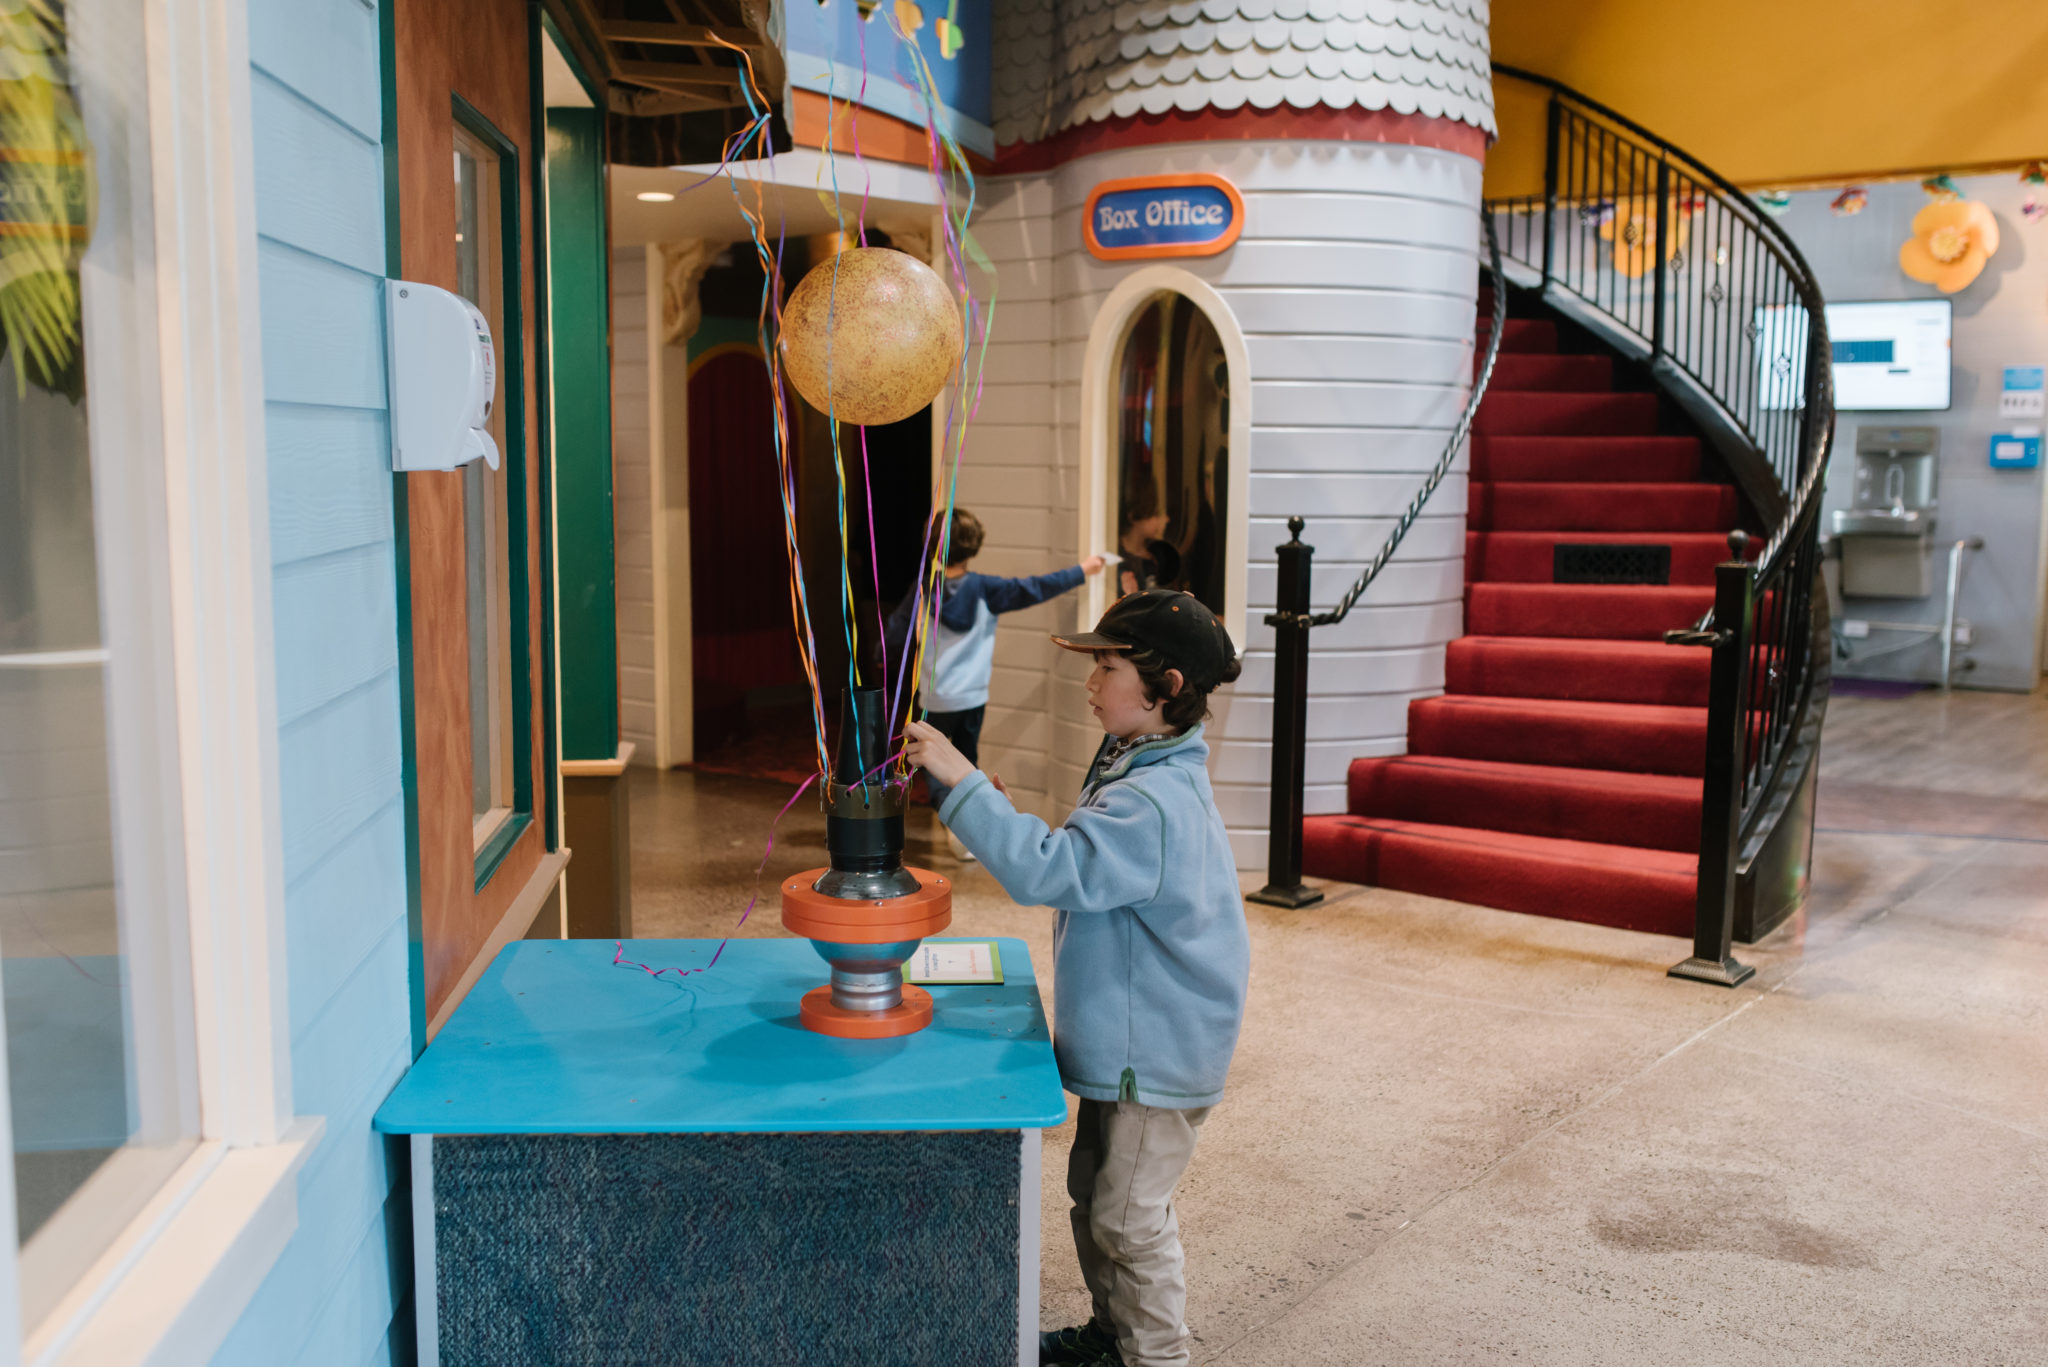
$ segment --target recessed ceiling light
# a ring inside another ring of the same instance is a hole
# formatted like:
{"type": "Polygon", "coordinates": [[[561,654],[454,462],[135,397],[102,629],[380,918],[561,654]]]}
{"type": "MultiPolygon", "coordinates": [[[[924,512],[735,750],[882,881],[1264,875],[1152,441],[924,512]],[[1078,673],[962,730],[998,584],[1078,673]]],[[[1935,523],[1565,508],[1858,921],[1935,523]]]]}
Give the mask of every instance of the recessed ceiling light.
{"type": "Polygon", "coordinates": [[[636,198],[641,201],[653,203],[663,203],[672,201],[675,197],[674,193],[659,191],[644,191],[638,193],[636,198]]]}

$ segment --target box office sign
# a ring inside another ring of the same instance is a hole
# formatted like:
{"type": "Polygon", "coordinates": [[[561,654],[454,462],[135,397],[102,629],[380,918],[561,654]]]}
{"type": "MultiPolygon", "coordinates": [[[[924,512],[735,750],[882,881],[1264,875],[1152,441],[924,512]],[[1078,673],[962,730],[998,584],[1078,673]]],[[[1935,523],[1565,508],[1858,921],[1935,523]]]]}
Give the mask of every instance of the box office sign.
{"type": "Polygon", "coordinates": [[[1098,258],[1108,260],[1216,255],[1234,244],[1243,227],[1244,210],[1241,196],[1229,181],[1211,173],[1138,177],[1106,181],[1096,186],[1086,203],[1084,234],[1089,251],[1098,258]]]}

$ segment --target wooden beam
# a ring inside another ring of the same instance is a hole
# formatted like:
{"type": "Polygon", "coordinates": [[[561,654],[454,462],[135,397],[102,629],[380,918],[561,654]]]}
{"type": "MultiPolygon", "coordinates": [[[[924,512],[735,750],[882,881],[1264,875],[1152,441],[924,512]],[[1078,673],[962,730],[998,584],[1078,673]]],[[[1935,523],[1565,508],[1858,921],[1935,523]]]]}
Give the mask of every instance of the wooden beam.
{"type": "Polygon", "coordinates": [[[650,90],[615,84],[610,93],[608,106],[612,112],[639,117],[650,117],[682,113],[694,113],[741,107],[741,101],[736,98],[723,98],[708,94],[650,90]]]}
{"type": "Polygon", "coordinates": [[[668,23],[606,20],[600,23],[600,34],[608,43],[636,43],[660,46],[720,49],[721,42],[744,48],[755,49],[763,45],[762,37],[745,27],[691,25],[668,23]]]}
{"type": "Polygon", "coordinates": [[[592,0],[543,0],[544,7],[551,13],[572,57],[601,85],[610,81],[616,56],[598,35],[600,20],[592,0]]]}
{"type": "Polygon", "coordinates": [[[636,84],[662,88],[673,88],[695,93],[719,91],[737,94],[741,88],[740,72],[734,68],[696,67],[678,64],[624,61],[617,64],[620,79],[636,84]]]}

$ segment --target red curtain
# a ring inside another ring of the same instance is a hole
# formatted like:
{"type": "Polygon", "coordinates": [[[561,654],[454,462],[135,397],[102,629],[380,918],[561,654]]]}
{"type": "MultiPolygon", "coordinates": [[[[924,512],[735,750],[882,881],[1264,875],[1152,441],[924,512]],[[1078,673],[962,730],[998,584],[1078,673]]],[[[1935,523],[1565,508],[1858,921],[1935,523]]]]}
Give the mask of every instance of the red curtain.
{"type": "Polygon", "coordinates": [[[788,603],[788,566],[774,444],[774,418],[770,387],[760,355],[738,350],[711,355],[692,372],[688,388],[689,477],[694,675],[704,702],[737,698],[750,689],[803,682],[804,677],[788,603]]]}

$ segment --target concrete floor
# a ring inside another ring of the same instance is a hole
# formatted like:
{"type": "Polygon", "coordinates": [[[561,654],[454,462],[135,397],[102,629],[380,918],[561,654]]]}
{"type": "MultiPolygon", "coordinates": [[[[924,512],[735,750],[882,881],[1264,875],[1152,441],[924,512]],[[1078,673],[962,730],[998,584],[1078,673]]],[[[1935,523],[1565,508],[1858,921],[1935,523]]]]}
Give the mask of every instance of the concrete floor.
{"type": "MultiPolygon", "coordinates": [[[[1920,835],[1887,810],[1884,830],[1830,829],[1823,810],[1810,908],[1763,944],[1741,952],[1759,975],[1734,992],[1665,979],[1681,941],[1336,885],[1324,905],[1294,914],[1251,905],[1253,994],[1227,1097],[1212,1117],[1179,1198],[1199,1364],[1409,1363],[2048,1364],[2048,837],[1920,835]]],[[[634,772],[635,933],[654,937],[723,935],[746,902],[768,821],[787,793],[741,778],[634,772]]],[[[1946,731],[1943,789],[2012,796],[2042,791],[2015,778],[2011,737],[2048,735],[2044,700],[1965,694],[1845,707],[1831,715],[1823,762],[1866,780],[1906,719],[1946,731]]],[[[913,839],[916,861],[959,874],[954,933],[1023,936],[1043,972],[1050,959],[1050,913],[1014,906],[978,868],[959,869],[926,825],[913,839]]],[[[1044,1325],[1084,1318],[1087,1301],[1065,1236],[1065,1130],[1046,1135],[1044,1325]]],[[[782,825],[767,877],[824,863],[821,818],[802,802],[782,825]]],[[[782,934],[771,904],[741,933],[782,934]]]]}

